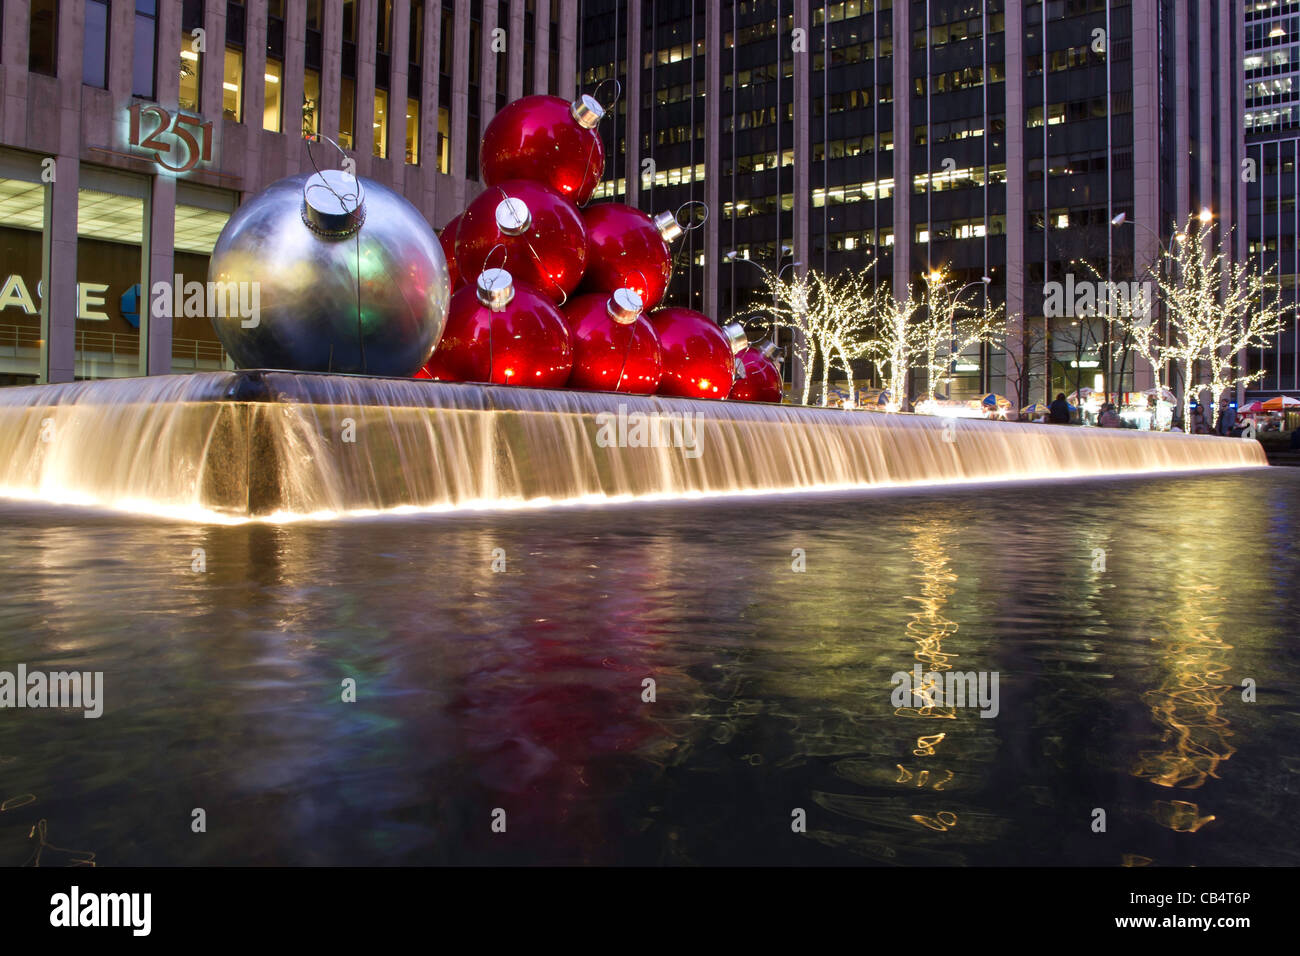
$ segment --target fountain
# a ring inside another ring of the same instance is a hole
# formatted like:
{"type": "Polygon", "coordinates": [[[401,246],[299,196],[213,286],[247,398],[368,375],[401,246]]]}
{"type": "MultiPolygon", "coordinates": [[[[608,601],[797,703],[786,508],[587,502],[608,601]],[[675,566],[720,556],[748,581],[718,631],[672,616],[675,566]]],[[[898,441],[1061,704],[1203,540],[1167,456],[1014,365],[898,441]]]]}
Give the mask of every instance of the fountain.
{"type": "Polygon", "coordinates": [[[938,418],[815,408],[268,370],[246,370],[0,389],[0,496],[89,505],[207,520],[285,519],[353,513],[544,506],[548,504],[953,484],[1264,466],[1266,459],[1258,442],[1214,437],[938,418]]]}

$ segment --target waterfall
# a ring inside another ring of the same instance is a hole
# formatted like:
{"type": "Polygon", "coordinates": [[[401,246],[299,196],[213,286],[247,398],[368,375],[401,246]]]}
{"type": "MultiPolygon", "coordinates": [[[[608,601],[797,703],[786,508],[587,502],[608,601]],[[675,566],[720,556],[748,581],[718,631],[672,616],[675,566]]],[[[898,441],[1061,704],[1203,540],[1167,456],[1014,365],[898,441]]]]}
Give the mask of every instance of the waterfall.
{"type": "Polygon", "coordinates": [[[0,389],[0,496],[91,505],[205,520],[279,519],[347,513],[537,506],[558,503],[1025,480],[1263,466],[1265,454],[1254,440],[783,406],[273,371],[246,370],[0,389]]]}

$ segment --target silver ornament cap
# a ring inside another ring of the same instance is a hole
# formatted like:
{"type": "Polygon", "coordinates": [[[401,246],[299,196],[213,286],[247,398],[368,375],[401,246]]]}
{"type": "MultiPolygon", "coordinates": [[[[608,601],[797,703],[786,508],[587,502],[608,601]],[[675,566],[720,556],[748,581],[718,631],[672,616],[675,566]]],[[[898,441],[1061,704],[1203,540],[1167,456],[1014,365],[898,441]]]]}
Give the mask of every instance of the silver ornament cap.
{"type": "Polygon", "coordinates": [[[514,198],[506,198],[497,205],[495,212],[495,218],[497,226],[500,232],[508,236],[518,236],[529,230],[532,226],[531,213],[527,205],[522,199],[514,198]]]}
{"type": "Polygon", "coordinates": [[[618,288],[611,296],[607,305],[607,311],[611,318],[618,324],[627,325],[634,323],[641,314],[643,309],[643,301],[640,295],[630,288],[618,288]]]}
{"type": "Polygon", "coordinates": [[[733,354],[737,354],[745,349],[748,345],[748,339],[743,327],[739,322],[733,322],[722,326],[722,330],[729,340],[733,354]]]}
{"type": "Polygon", "coordinates": [[[656,215],[653,221],[661,236],[666,243],[671,243],[682,235],[684,230],[673,212],[665,211],[656,215]]]}
{"type": "Polygon", "coordinates": [[[571,104],[571,112],[575,120],[585,129],[591,129],[598,125],[605,114],[605,108],[589,94],[583,94],[571,104]]]}
{"type": "Polygon", "coordinates": [[[776,363],[783,361],[784,355],[784,350],[777,345],[775,341],[769,339],[760,344],[757,348],[761,355],[765,358],[776,363]]]}
{"type": "Polygon", "coordinates": [[[515,292],[512,275],[503,268],[485,269],[479,276],[476,285],[477,299],[494,312],[500,312],[513,300],[515,292]]]}
{"type": "Polygon", "coordinates": [[[365,198],[363,186],[356,177],[342,170],[328,169],[310,176],[303,188],[303,201],[302,218],[309,229],[321,236],[332,238],[341,238],[354,234],[365,221],[365,198]]]}

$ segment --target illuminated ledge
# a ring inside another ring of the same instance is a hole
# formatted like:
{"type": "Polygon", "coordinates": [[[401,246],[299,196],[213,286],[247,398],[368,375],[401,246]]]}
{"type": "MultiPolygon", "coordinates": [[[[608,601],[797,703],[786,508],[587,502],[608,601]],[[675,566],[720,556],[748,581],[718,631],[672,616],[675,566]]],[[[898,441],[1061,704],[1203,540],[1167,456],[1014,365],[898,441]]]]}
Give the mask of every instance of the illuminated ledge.
{"type": "Polygon", "coordinates": [[[534,506],[558,502],[620,500],[1019,480],[1262,466],[1266,460],[1258,442],[1213,437],[995,422],[811,408],[259,370],[249,370],[0,389],[0,494],[48,501],[73,502],[203,519],[326,515],[342,513],[534,506]]]}

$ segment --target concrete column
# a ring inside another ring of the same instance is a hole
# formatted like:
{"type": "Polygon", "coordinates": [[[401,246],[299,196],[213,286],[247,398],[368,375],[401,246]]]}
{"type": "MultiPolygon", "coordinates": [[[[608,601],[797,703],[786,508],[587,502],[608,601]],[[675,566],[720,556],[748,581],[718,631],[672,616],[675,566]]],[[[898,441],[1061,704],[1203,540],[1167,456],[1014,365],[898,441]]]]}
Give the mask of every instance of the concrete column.
{"type": "Polygon", "coordinates": [[[1029,395],[1021,393],[1019,383],[1013,380],[1017,364],[1027,370],[1030,357],[1026,354],[1024,333],[1026,306],[1025,270],[1025,228],[1026,224],[1025,177],[1025,65],[1023,45],[1024,40],[1021,4],[1009,4],[1005,16],[1005,70],[1006,162],[1007,177],[1006,196],[1006,311],[1008,323],[1006,351],[1016,359],[1007,359],[1006,395],[1017,410],[1028,403],[1029,395]]]}
{"type": "Polygon", "coordinates": [[[245,35],[243,92],[244,104],[244,152],[245,187],[252,193],[271,180],[262,167],[263,127],[266,95],[267,0],[245,0],[245,35]]]}
{"type": "Polygon", "coordinates": [[[3,98],[0,102],[0,134],[7,143],[26,142],[28,82],[28,56],[30,5],[29,0],[5,0],[3,8],[3,44],[0,50],[0,88],[3,92],[3,98]]]}
{"type": "Polygon", "coordinates": [[[437,143],[440,78],[440,55],[442,12],[441,4],[433,5],[426,0],[423,44],[420,142],[421,164],[425,171],[421,179],[425,187],[420,209],[437,228],[445,224],[437,209],[438,174],[434,172],[437,168],[437,143]]]}
{"type": "MultiPolygon", "coordinates": [[[[210,0],[204,6],[204,49],[201,54],[200,85],[200,110],[206,119],[213,120],[214,137],[220,137],[224,124],[221,120],[223,115],[223,90],[226,14],[225,4],[210,0]]],[[[220,152],[214,152],[214,157],[220,158],[220,152]]],[[[219,149],[219,141],[214,143],[214,148],[219,149]]]]}
{"type": "Polygon", "coordinates": [[[392,176],[392,189],[402,193],[406,169],[405,156],[406,148],[406,104],[408,93],[410,10],[410,0],[395,0],[392,15],[392,36],[390,44],[389,107],[388,141],[387,154],[390,160],[392,176]]]}
{"type": "MultiPolygon", "coordinates": [[[[494,31],[498,26],[498,3],[494,0],[487,0],[482,4],[481,39],[481,74],[479,78],[480,92],[480,136],[496,112],[496,95],[497,59],[501,56],[509,57],[512,38],[507,36],[506,52],[502,53],[494,51],[494,31]]],[[[522,43],[522,37],[518,42],[522,43]]]]}
{"type": "Polygon", "coordinates": [[[306,0],[286,0],[285,15],[285,55],[282,97],[283,129],[286,137],[283,174],[287,176],[300,172],[306,164],[302,143],[306,26],[306,0]]]}
{"type": "MultiPolygon", "coordinates": [[[[358,175],[370,175],[373,165],[375,138],[374,121],[376,52],[377,38],[377,0],[357,0],[356,85],[355,155],[358,175]]],[[[390,100],[389,109],[391,122],[392,105],[390,100]]]]}
{"type": "MultiPolygon", "coordinates": [[[[110,0],[109,23],[110,40],[108,54],[108,87],[114,108],[121,109],[130,105],[132,92],[133,66],[134,0],[110,0]]],[[[224,49],[224,32],[220,39],[211,44],[224,49]]],[[[25,36],[27,28],[25,24],[23,30],[25,36]]],[[[222,18],[224,29],[224,11],[222,18]]]]}
{"type": "MultiPolygon", "coordinates": [[[[632,206],[639,206],[640,176],[642,71],[641,66],[642,4],[634,2],[628,4],[627,31],[626,39],[628,67],[624,100],[626,104],[626,156],[625,163],[626,189],[625,202],[632,206]]],[[[714,241],[714,215],[717,211],[718,127],[719,110],[716,96],[706,96],[706,178],[705,199],[710,211],[706,239],[705,281],[706,285],[706,314],[716,315],[716,310],[707,308],[711,295],[716,302],[716,292],[710,279],[716,279],[716,269],[712,261],[718,247],[714,241]]],[[[720,50],[721,42],[719,4],[711,4],[706,15],[706,90],[719,90],[718,57],[715,51],[720,50]]],[[[691,61],[693,72],[695,61],[693,55],[691,61]]]]}
{"type": "MultiPolygon", "coordinates": [[[[555,94],[555,91],[549,89],[550,19],[550,0],[539,0],[534,19],[534,61],[533,92],[555,94]]],[[[634,4],[639,8],[640,4],[634,4]]]]}
{"type": "Polygon", "coordinates": [[[339,114],[341,106],[341,77],[343,30],[343,0],[323,0],[322,22],[322,62],[321,95],[319,130],[321,135],[337,141],[339,130],[339,114]]]}
{"type": "MultiPolygon", "coordinates": [[[[1175,126],[1173,142],[1175,178],[1174,199],[1175,207],[1171,214],[1179,225],[1183,224],[1191,209],[1190,183],[1189,86],[1186,82],[1174,82],[1173,87],[1175,126]]],[[[1190,66],[1190,51],[1187,10],[1174,16],[1174,68],[1190,66]]],[[[1138,46],[1138,18],[1144,14],[1136,6],[1133,11],[1134,25],[1134,49],[1154,51],[1160,48],[1155,44],[1138,46]]],[[[1150,227],[1162,234],[1165,223],[1151,222],[1150,227]]],[[[1156,21],[1157,34],[1159,29],[1158,13],[1153,10],[1150,14],[1151,19],[1156,21]]],[[[1202,74],[1201,83],[1208,82],[1209,77],[1202,74]]],[[[1135,139],[1138,134],[1135,128],[1135,139]]]]}
{"type": "MultiPolygon", "coordinates": [[[[1200,79],[1198,91],[1198,179],[1199,199],[1198,210],[1201,204],[1211,208],[1221,224],[1227,211],[1216,202],[1213,185],[1214,143],[1213,111],[1215,107],[1211,81],[1213,66],[1210,24],[1211,16],[1211,0],[1198,0],[1198,22],[1201,27],[1196,38],[1197,50],[1197,74],[1200,79]]],[[[1240,116],[1241,110],[1235,110],[1237,125],[1245,128],[1240,116]]],[[[1221,85],[1227,82],[1227,77],[1221,77],[1221,85]]]]}
{"type": "MultiPolygon", "coordinates": [[[[523,96],[526,31],[525,8],[524,0],[510,0],[508,32],[508,47],[509,61],[507,75],[507,101],[512,102],[523,96]]],[[[542,90],[544,86],[533,85],[535,90],[542,90]]],[[[535,23],[542,19],[535,14],[535,23]]],[[[538,49],[534,44],[534,56],[538,49]]]]}
{"type": "Polygon", "coordinates": [[[460,105],[468,102],[469,76],[468,72],[470,20],[469,0],[456,0],[453,21],[454,32],[451,83],[451,101],[453,105],[451,128],[450,170],[455,182],[453,204],[458,208],[463,208],[467,197],[463,181],[466,174],[466,154],[464,146],[468,129],[466,108],[460,105]]]}
{"type": "MultiPolygon", "coordinates": [[[[1160,99],[1159,94],[1159,61],[1155,55],[1135,55],[1132,62],[1133,75],[1134,189],[1134,226],[1131,231],[1134,243],[1135,268],[1139,272],[1155,261],[1160,250],[1155,235],[1167,224],[1160,221],[1159,164],[1160,99]]],[[[1159,25],[1156,4],[1135,4],[1133,10],[1133,51],[1153,51],[1158,49],[1159,25]]],[[[1152,387],[1155,375],[1147,362],[1134,357],[1134,384],[1136,391],[1152,387]]],[[[1184,207],[1178,214],[1180,218],[1187,214],[1184,207]]],[[[1187,156],[1184,144],[1180,155],[1187,156]]]]}
{"type": "Polygon", "coordinates": [[[163,316],[153,316],[154,283],[166,283],[165,295],[169,303],[174,305],[174,232],[176,197],[176,179],[168,175],[156,175],[151,178],[149,194],[144,205],[146,234],[141,250],[142,273],[141,282],[139,341],[139,370],[141,375],[170,374],[172,361],[173,318],[171,304],[163,316]]]}
{"type": "Polygon", "coordinates": [[[79,161],[75,153],[56,157],[56,180],[46,186],[44,214],[41,315],[41,348],[39,378],[41,382],[69,382],[74,379],[77,300],[77,233],[79,161]]]}
{"type": "Polygon", "coordinates": [[[559,61],[557,88],[554,94],[573,100],[578,67],[577,39],[578,0],[560,0],[560,19],[558,27],[559,61]]]}

